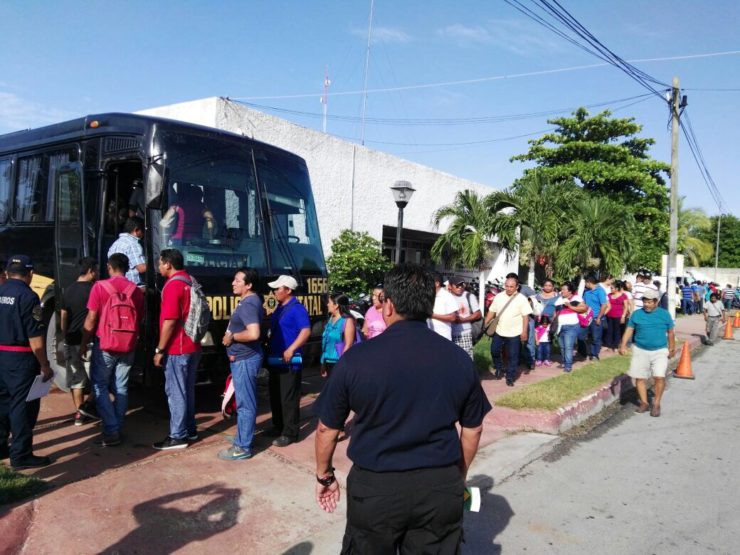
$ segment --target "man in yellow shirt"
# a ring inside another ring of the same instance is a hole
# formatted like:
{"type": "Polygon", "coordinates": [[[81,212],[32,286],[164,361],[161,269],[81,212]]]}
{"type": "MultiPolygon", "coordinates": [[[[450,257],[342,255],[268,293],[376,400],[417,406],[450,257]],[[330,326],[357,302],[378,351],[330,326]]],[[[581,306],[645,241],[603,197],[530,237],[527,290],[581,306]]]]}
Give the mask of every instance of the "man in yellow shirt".
{"type": "Polygon", "coordinates": [[[514,278],[508,278],[505,283],[504,292],[497,294],[492,303],[486,318],[486,326],[492,319],[497,318],[496,326],[491,345],[491,353],[495,370],[495,379],[501,379],[504,374],[502,350],[506,347],[508,355],[508,363],[506,371],[506,384],[513,387],[516,376],[519,359],[520,344],[528,340],[528,322],[532,309],[526,297],[517,291],[518,285],[518,280],[514,278]]]}

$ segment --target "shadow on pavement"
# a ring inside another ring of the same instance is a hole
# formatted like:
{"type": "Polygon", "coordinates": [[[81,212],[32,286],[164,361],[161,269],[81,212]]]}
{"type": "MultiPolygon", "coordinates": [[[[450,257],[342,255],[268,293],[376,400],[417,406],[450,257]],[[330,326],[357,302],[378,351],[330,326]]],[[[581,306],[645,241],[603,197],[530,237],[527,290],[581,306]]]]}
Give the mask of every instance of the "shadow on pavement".
{"type": "Polygon", "coordinates": [[[302,542],[291,547],[282,553],[282,555],[310,555],[313,550],[313,544],[310,542],[302,542]]]}
{"type": "Polygon", "coordinates": [[[101,551],[107,554],[132,553],[143,553],[150,552],[152,545],[156,545],[156,552],[164,554],[173,553],[192,542],[205,540],[234,526],[238,520],[240,489],[228,488],[221,484],[215,483],[211,485],[162,496],[136,505],[132,512],[139,526],[114,544],[101,551]],[[197,504],[195,498],[203,498],[204,504],[197,504]]]}
{"type": "Polygon", "coordinates": [[[494,485],[494,479],[485,475],[477,475],[468,480],[468,486],[480,487],[481,499],[481,507],[478,513],[466,512],[464,520],[464,537],[463,552],[497,554],[502,553],[502,545],[495,543],[496,537],[506,528],[514,513],[507,500],[502,496],[491,493],[494,485]]]}

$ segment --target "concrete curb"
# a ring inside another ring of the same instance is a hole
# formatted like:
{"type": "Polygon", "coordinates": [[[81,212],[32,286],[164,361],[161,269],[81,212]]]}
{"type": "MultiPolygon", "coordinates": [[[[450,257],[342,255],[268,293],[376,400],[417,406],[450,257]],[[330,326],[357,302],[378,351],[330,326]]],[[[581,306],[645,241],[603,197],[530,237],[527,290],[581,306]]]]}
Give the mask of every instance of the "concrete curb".
{"type": "MultiPolygon", "coordinates": [[[[522,431],[537,432],[556,435],[561,434],[578,425],[607,408],[616,402],[624,399],[634,388],[632,381],[626,374],[622,374],[580,399],[553,411],[531,410],[519,410],[495,406],[489,418],[490,422],[510,431],[522,431]]],[[[701,340],[695,337],[682,338],[689,343],[691,353],[702,346],[701,340]]],[[[667,378],[671,378],[672,370],[678,360],[680,353],[670,361],[667,378]]]]}
{"type": "Polygon", "coordinates": [[[35,501],[26,501],[6,510],[0,511],[0,535],[3,539],[0,549],[0,555],[14,555],[21,552],[26,541],[28,533],[33,521],[35,509],[35,501]]]}

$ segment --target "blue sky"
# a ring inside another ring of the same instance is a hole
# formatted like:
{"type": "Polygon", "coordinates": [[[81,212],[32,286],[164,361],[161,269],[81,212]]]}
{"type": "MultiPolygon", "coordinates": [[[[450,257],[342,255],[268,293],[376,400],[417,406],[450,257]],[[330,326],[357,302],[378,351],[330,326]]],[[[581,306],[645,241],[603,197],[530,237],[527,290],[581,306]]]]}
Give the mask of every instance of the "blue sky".
{"type": "MultiPolygon", "coordinates": [[[[362,94],[370,1],[131,1],[123,2],[2,0],[0,12],[0,133],[41,125],[96,112],[129,111],[211,96],[228,96],[305,126],[321,129],[321,98],[326,67],[331,80],[327,132],[359,142],[361,135],[362,94]]],[[[646,91],[614,67],[567,69],[601,62],[533,22],[502,1],[376,0],[367,87],[365,145],[501,189],[521,175],[523,164],[509,162],[510,156],[527,151],[527,140],[550,128],[545,113],[642,95],[646,91]],[[535,117],[496,118],[523,114],[535,117]]],[[[725,211],[739,216],[737,134],[740,127],[740,3],[733,0],[561,0],[562,4],[607,46],[626,60],[662,59],[635,63],[639,68],[666,83],[678,75],[689,101],[688,113],[708,167],[726,203],[725,211]]],[[[656,159],[671,161],[667,103],[653,97],[608,104],[619,117],[633,117],[644,126],[643,134],[657,140],[651,152],[656,159]]],[[[718,213],[683,139],[680,148],[680,194],[687,196],[686,205],[718,213]]]]}

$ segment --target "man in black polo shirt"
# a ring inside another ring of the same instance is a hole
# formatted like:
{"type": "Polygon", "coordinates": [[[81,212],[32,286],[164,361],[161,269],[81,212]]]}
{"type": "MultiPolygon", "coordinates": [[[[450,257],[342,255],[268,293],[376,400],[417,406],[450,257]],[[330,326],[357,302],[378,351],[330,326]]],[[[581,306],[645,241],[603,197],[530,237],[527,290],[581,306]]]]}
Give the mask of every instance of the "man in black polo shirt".
{"type": "Polygon", "coordinates": [[[484,416],[492,408],[483,391],[472,361],[466,352],[426,327],[426,319],[431,316],[435,298],[434,282],[431,274],[418,265],[409,264],[395,267],[386,274],[384,281],[383,317],[389,327],[383,334],[348,351],[337,364],[320,397],[319,422],[316,437],[317,476],[316,500],[323,510],[333,513],[339,500],[339,487],[333,475],[332,460],[339,432],[350,411],[355,412],[348,454],[354,464],[347,480],[348,499],[347,520],[342,553],[377,553],[418,552],[458,553],[462,533],[463,498],[466,473],[477,451],[484,416]],[[455,427],[460,422],[460,435],[455,427]]]}

